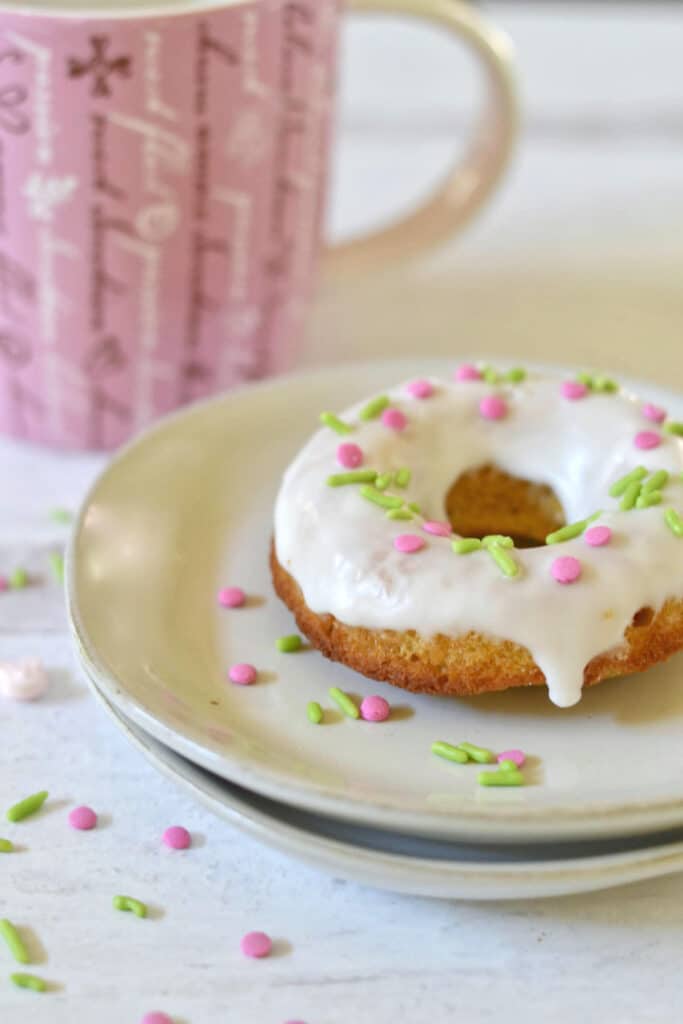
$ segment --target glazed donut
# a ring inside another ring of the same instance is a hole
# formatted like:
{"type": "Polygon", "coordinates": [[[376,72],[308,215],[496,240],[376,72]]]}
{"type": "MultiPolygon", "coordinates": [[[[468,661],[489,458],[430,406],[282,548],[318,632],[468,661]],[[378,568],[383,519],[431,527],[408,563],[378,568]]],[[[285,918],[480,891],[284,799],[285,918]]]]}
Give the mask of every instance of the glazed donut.
{"type": "Polygon", "coordinates": [[[630,394],[609,379],[582,374],[574,379],[556,379],[465,365],[449,380],[413,380],[339,413],[322,413],[322,425],[286,470],[276,503],[271,565],[275,589],[294,614],[303,633],[324,654],[368,676],[415,691],[463,696],[546,683],[552,702],[565,708],[578,702],[584,685],[641,670],[683,649],[683,425],[668,419],[665,411],[630,394]]]}

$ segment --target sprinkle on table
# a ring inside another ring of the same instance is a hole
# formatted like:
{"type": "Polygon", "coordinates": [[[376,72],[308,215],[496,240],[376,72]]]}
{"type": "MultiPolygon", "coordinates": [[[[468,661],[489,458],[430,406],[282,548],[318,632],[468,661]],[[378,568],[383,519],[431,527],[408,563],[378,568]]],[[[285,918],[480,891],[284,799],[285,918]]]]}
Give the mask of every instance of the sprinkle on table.
{"type": "Polygon", "coordinates": [[[63,525],[71,524],[73,520],[73,514],[69,509],[62,507],[55,507],[50,512],[50,517],[53,522],[63,525]]]}
{"type": "Polygon", "coordinates": [[[332,687],[328,692],[330,697],[337,705],[347,717],[357,720],[360,716],[360,711],[356,703],[350,696],[340,689],[336,687],[332,687]]]}
{"type": "Polygon", "coordinates": [[[148,911],[147,905],[141,901],[132,897],[118,895],[113,897],[112,904],[115,909],[122,912],[128,912],[133,914],[139,918],[146,918],[148,911]]]}
{"type": "Polygon", "coordinates": [[[496,759],[495,754],[489,749],[480,747],[471,743],[464,741],[457,745],[459,749],[465,751],[471,760],[481,764],[494,763],[496,759]]]}
{"type": "Polygon", "coordinates": [[[0,838],[0,853],[10,853],[14,851],[14,846],[12,842],[8,839],[0,838]]]}
{"type": "Polygon", "coordinates": [[[47,989],[46,981],[37,976],[32,974],[19,972],[15,972],[10,975],[10,981],[17,987],[30,990],[39,993],[44,993],[47,989]]]}
{"type": "Polygon", "coordinates": [[[240,945],[242,953],[247,957],[260,959],[269,956],[272,950],[272,941],[268,935],[263,932],[255,931],[246,934],[242,939],[240,945]]]}
{"type": "Polygon", "coordinates": [[[344,422],[331,412],[326,411],[320,414],[320,422],[325,426],[333,430],[336,434],[345,435],[351,433],[354,428],[350,425],[344,422]]]}
{"type": "Polygon", "coordinates": [[[17,590],[27,588],[29,581],[29,577],[27,571],[23,567],[19,567],[14,569],[8,578],[9,588],[17,590]]]}
{"type": "Polygon", "coordinates": [[[246,686],[251,685],[256,681],[257,675],[257,669],[252,665],[248,663],[236,663],[230,667],[228,674],[230,681],[237,685],[241,685],[246,686]]]}
{"type": "Polygon", "coordinates": [[[510,762],[517,768],[521,768],[524,766],[526,759],[525,753],[519,749],[509,749],[498,754],[496,759],[500,765],[504,762],[510,762]]]}
{"type": "Polygon", "coordinates": [[[40,791],[29,796],[10,807],[6,814],[7,820],[13,823],[17,823],[34,814],[41,809],[48,797],[48,791],[40,791]]]}
{"type": "Polygon", "coordinates": [[[69,824],[73,829],[81,831],[88,831],[95,828],[98,820],[96,812],[92,808],[85,806],[80,806],[71,810],[68,817],[69,824]]]}
{"type": "Polygon", "coordinates": [[[480,786],[489,787],[516,787],[524,785],[524,775],[519,771],[499,768],[499,770],[482,772],[478,773],[478,782],[480,786]]]}
{"type": "Polygon", "coordinates": [[[376,723],[385,721],[389,718],[391,710],[390,706],[386,699],[377,695],[373,695],[364,698],[361,703],[360,708],[361,718],[366,721],[376,723]]]}
{"type": "Polygon", "coordinates": [[[172,1018],[166,1014],[160,1011],[152,1011],[145,1014],[139,1024],[175,1024],[172,1018]]]}
{"type": "Polygon", "coordinates": [[[246,596],[244,590],[239,587],[230,586],[221,588],[218,593],[218,602],[221,607],[228,608],[235,608],[242,607],[246,601],[246,596]]]}
{"type": "Polygon", "coordinates": [[[189,849],[192,842],[192,838],[190,832],[182,826],[176,825],[165,829],[162,836],[162,841],[165,846],[175,851],[189,849]]]}
{"type": "Polygon", "coordinates": [[[465,764],[469,762],[469,755],[463,750],[444,741],[435,741],[431,746],[431,751],[434,755],[446,760],[461,764],[465,764]]]}
{"type": "Polygon", "coordinates": [[[322,722],[324,715],[323,709],[319,703],[315,701],[310,701],[307,705],[307,719],[313,724],[317,725],[322,722]]]}
{"type": "Polygon", "coordinates": [[[64,555],[60,552],[52,552],[49,556],[50,567],[54,578],[60,584],[64,582],[64,555]]]}
{"type": "Polygon", "coordinates": [[[277,639],[276,644],[277,650],[282,653],[293,653],[299,651],[302,646],[302,638],[297,634],[289,634],[281,637],[277,639]]]}
{"type": "Polygon", "coordinates": [[[359,415],[360,419],[366,421],[375,419],[381,415],[390,405],[390,400],[388,396],[382,395],[368,402],[361,411],[359,415]]]}
{"type": "Polygon", "coordinates": [[[28,964],[31,962],[29,953],[19,933],[13,924],[7,919],[0,919],[0,936],[5,942],[11,954],[17,963],[28,964]]]}

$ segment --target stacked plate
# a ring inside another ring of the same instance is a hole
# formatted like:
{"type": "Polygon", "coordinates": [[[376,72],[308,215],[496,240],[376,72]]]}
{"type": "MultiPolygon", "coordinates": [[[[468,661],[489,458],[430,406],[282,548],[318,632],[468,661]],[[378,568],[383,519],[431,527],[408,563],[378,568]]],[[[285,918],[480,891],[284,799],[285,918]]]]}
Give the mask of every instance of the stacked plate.
{"type": "MultiPolygon", "coordinates": [[[[340,408],[368,392],[407,377],[450,371],[441,361],[348,366],[265,383],[167,419],[117,456],[93,487],[80,514],[68,560],[69,607],[78,653],[94,692],[137,748],[158,768],[228,822],[289,853],[336,874],[391,889],[435,896],[495,899],[586,891],[683,870],[683,658],[679,657],[637,679],[613,681],[590,690],[575,709],[557,710],[540,689],[462,701],[411,695],[365,679],[309,650],[281,655],[275,638],[292,631],[291,618],[272,593],[267,564],[273,503],[284,467],[314,428],[321,408],[340,408]],[[429,752],[433,740],[466,741],[497,750],[519,747],[528,753],[525,788],[486,790],[477,785],[477,768],[440,761],[429,752]],[[373,692],[387,696],[394,711],[383,724],[350,721],[332,707],[326,692],[335,685],[360,698],[373,692]],[[256,685],[241,688],[225,682],[228,665],[250,661],[260,670],[256,685]],[[222,585],[241,585],[250,596],[245,607],[229,611],[217,607],[216,592],[222,585]],[[304,712],[312,699],[327,708],[322,725],[311,725],[304,712]]],[[[683,416],[682,398],[637,383],[634,388],[683,416]]]]}

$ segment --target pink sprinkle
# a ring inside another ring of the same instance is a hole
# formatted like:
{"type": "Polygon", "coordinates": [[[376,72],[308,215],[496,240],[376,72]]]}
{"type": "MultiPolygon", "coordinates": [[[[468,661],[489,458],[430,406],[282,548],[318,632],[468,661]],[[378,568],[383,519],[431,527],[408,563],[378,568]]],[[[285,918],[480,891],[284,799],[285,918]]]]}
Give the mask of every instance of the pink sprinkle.
{"type": "Polygon", "coordinates": [[[80,806],[71,810],[68,817],[68,820],[71,827],[77,830],[91,830],[95,828],[97,824],[97,814],[90,808],[86,806],[80,806]]]}
{"type": "Polygon", "coordinates": [[[164,831],[162,838],[163,843],[168,847],[175,850],[183,850],[189,848],[191,844],[191,836],[188,830],[181,826],[171,826],[164,831]]]}
{"type": "Polygon", "coordinates": [[[651,431],[642,431],[635,435],[634,442],[635,446],[639,449],[652,449],[658,447],[661,442],[661,436],[657,432],[651,431]]]}
{"type": "Polygon", "coordinates": [[[338,463],[345,468],[352,469],[361,466],[363,462],[363,453],[361,448],[357,445],[353,443],[343,443],[338,446],[336,455],[338,463]]]}
{"type": "Polygon", "coordinates": [[[604,546],[610,542],[612,535],[612,531],[610,527],[606,526],[596,526],[588,529],[584,534],[584,539],[586,543],[593,547],[604,546]]]}
{"type": "Polygon", "coordinates": [[[174,1023],[171,1017],[164,1013],[159,1011],[154,1011],[145,1014],[139,1024],[174,1024],[174,1023]]]}
{"type": "Polygon", "coordinates": [[[241,949],[244,955],[251,958],[263,958],[268,956],[272,950],[272,942],[269,936],[262,932],[255,931],[247,934],[241,939],[241,949]]]}
{"type": "Polygon", "coordinates": [[[472,364],[463,364],[457,368],[454,374],[455,379],[461,381],[465,381],[482,380],[482,373],[472,364]]]}
{"type": "Polygon", "coordinates": [[[513,761],[520,769],[524,764],[527,758],[526,757],[523,751],[518,749],[510,749],[512,750],[507,750],[497,755],[497,760],[499,763],[505,760],[513,761]]]}
{"type": "Polygon", "coordinates": [[[49,686],[49,679],[42,662],[37,658],[28,657],[15,662],[0,662],[0,696],[22,701],[30,701],[39,699],[46,693],[49,686]]]}
{"type": "Polygon", "coordinates": [[[0,592],[3,592],[9,589],[9,582],[5,576],[0,576],[0,592]]]}
{"type": "Polygon", "coordinates": [[[361,717],[366,721],[375,722],[382,722],[389,718],[391,709],[389,704],[382,696],[371,696],[363,699],[360,706],[361,717]]]}
{"type": "Polygon", "coordinates": [[[382,414],[381,419],[382,423],[387,427],[396,431],[403,431],[407,424],[407,419],[404,413],[396,408],[386,408],[382,414]]]}
{"type": "Polygon", "coordinates": [[[431,397],[434,391],[434,387],[430,381],[425,379],[418,379],[409,383],[406,387],[406,391],[415,398],[420,399],[425,399],[431,397]]]}
{"type": "Polygon", "coordinates": [[[570,556],[563,556],[554,560],[552,564],[551,571],[553,576],[556,581],[562,584],[569,584],[578,580],[581,575],[581,563],[577,558],[570,556]]]}
{"type": "Polygon", "coordinates": [[[507,416],[508,408],[504,399],[496,395],[490,395],[482,398],[479,404],[480,413],[484,418],[492,420],[499,420],[507,416]]]}
{"type": "Polygon", "coordinates": [[[394,547],[399,551],[403,553],[414,553],[420,550],[424,547],[425,543],[424,539],[418,535],[410,534],[404,534],[397,536],[394,540],[394,547]]]}
{"type": "Polygon", "coordinates": [[[663,423],[667,416],[667,412],[662,408],[650,403],[645,403],[642,407],[642,413],[647,419],[657,423],[663,423]]]}
{"type": "Polygon", "coordinates": [[[254,683],[257,677],[257,670],[253,665],[246,663],[238,663],[229,668],[229,677],[232,682],[238,685],[250,685],[254,683]]]}
{"type": "Polygon", "coordinates": [[[573,380],[568,380],[561,383],[561,393],[564,398],[571,401],[582,399],[587,395],[589,389],[585,383],[573,380]]]}
{"type": "Polygon", "coordinates": [[[218,602],[222,607],[229,608],[241,607],[245,602],[246,596],[243,590],[238,587],[227,587],[219,590],[218,597],[218,602]]]}
{"type": "Polygon", "coordinates": [[[451,535],[452,531],[450,524],[438,521],[424,521],[421,528],[426,532],[435,536],[446,537],[451,535]]]}

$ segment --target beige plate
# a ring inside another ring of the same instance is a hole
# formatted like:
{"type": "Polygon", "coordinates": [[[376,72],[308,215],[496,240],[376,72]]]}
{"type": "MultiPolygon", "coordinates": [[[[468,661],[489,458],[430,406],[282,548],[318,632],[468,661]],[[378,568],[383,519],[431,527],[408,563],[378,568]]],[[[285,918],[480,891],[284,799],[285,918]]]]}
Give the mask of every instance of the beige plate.
{"type": "MultiPolygon", "coordinates": [[[[340,408],[359,397],[416,374],[449,372],[443,362],[426,361],[341,367],[264,383],[167,419],[117,456],[93,487],[82,508],[67,562],[69,606],[80,657],[103,693],[128,718],[174,750],[222,777],[277,800],[358,823],[425,835],[501,842],[618,836],[683,825],[683,657],[640,676],[604,684],[589,691],[579,706],[563,711],[552,706],[541,688],[464,701],[414,696],[365,679],[311,651],[286,656],[275,651],[275,638],[292,630],[291,617],[273,595],[267,567],[273,501],[283,469],[312,430],[321,408],[340,408]],[[483,790],[476,785],[476,769],[444,763],[430,755],[431,741],[466,739],[498,750],[519,746],[531,754],[525,789],[483,790]],[[358,696],[382,692],[396,708],[392,721],[384,724],[353,723],[332,712],[326,725],[314,728],[305,717],[306,702],[315,698],[328,707],[327,689],[334,684],[358,696]],[[220,584],[241,584],[252,596],[248,607],[227,613],[216,606],[215,594],[220,584]],[[235,661],[252,661],[260,670],[259,684],[244,689],[226,683],[226,667],[235,661]]],[[[636,390],[683,416],[681,397],[635,384],[636,390]]]]}

